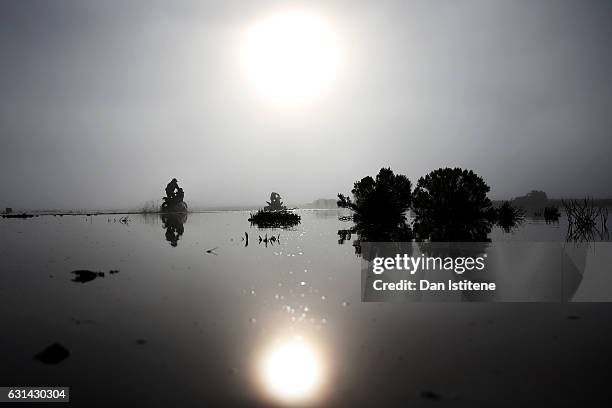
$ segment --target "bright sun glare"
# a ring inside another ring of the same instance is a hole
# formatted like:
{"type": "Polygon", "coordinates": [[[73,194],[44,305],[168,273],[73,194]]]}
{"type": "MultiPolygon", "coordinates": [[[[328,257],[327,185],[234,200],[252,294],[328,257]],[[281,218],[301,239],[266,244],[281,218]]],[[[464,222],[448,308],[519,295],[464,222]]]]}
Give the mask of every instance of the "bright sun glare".
{"type": "Polygon", "coordinates": [[[249,29],[244,37],[241,52],[241,62],[247,77],[258,95],[269,102],[281,105],[294,105],[310,101],[324,93],[329,88],[337,74],[340,57],[337,36],[324,20],[315,15],[299,12],[287,12],[274,15],[258,22],[249,29]]]}
{"type": "Polygon", "coordinates": [[[269,393],[274,397],[289,403],[303,401],[313,397],[322,382],[323,372],[320,359],[312,348],[300,338],[280,343],[266,355],[262,361],[261,370],[263,382],[269,393]]]}

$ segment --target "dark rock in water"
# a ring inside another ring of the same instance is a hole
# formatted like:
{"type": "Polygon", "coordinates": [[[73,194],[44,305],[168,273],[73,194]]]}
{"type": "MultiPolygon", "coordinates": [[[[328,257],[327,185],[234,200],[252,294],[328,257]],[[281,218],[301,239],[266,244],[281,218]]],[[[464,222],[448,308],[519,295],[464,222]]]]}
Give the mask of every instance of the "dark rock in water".
{"type": "Polygon", "coordinates": [[[421,395],[422,398],[432,400],[439,400],[440,398],[440,396],[436,393],[432,391],[422,391],[420,395],[421,395]]]}
{"type": "Polygon", "coordinates": [[[95,324],[95,321],[90,319],[82,320],[74,318],[71,318],[71,319],[76,325],[87,324],[95,324]]]}
{"type": "Polygon", "coordinates": [[[64,347],[60,343],[55,343],[45,348],[43,351],[42,351],[34,356],[35,359],[45,364],[57,364],[64,360],[70,356],[70,352],[64,347]]]}
{"type": "Polygon", "coordinates": [[[78,270],[70,272],[75,275],[75,279],[72,279],[73,282],[84,283],[91,281],[97,278],[98,277],[104,277],[104,273],[102,272],[97,272],[86,270],[78,270]]]}
{"type": "Polygon", "coordinates": [[[119,273],[119,270],[111,270],[110,269],[109,274],[114,274],[119,273]]]}

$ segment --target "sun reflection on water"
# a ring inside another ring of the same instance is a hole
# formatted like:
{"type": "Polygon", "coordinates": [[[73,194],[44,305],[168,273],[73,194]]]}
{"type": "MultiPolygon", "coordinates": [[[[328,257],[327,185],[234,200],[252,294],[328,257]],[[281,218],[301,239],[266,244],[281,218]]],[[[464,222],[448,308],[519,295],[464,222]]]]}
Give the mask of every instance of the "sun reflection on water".
{"type": "Polygon", "coordinates": [[[281,403],[290,404],[298,404],[312,401],[320,395],[325,375],[325,369],[321,351],[312,344],[300,336],[294,336],[287,339],[277,341],[262,354],[258,369],[260,380],[267,395],[281,403]]]}

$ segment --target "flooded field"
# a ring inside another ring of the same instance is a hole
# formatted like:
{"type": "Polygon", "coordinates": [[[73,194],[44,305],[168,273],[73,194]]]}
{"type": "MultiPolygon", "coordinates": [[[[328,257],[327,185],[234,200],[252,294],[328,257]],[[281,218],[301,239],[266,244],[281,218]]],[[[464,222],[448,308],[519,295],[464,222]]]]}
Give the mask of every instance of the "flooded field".
{"type": "MultiPolygon", "coordinates": [[[[599,395],[612,364],[607,350],[612,339],[611,304],[360,303],[360,261],[349,239],[340,246],[338,232],[350,223],[338,221],[338,210],[303,210],[301,224],[290,230],[259,230],[249,225],[247,212],[214,212],[190,214],[178,224],[157,215],[47,216],[24,219],[0,219],[0,385],[54,385],[71,387],[71,403],[82,406],[208,406],[212,403],[241,405],[404,406],[555,406],[587,403],[599,395]]],[[[558,225],[529,220],[510,234],[496,228],[491,234],[492,241],[564,241],[567,225],[563,218],[558,225]]]]}

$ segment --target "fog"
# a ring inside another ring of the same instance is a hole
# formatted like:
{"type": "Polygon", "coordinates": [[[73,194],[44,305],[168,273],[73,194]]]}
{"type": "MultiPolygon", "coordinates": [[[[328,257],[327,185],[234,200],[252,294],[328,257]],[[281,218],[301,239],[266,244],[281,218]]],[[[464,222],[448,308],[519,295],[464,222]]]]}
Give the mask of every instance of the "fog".
{"type": "Polygon", "coordinates": [[[272,190],[281,193],[286,203],[303,203],[349,191],[354,181],[388,166],[416,182],[419,177],[438,167],[457,166],[473,169],[491,186],[491,198],[509,198],[540,188],[553,197],[590,195],[611,197],[612,107],[612,3],[603,1],[425,1],[249,2],[227,1],[210,2],[6,1],[0,2],[0,184],[0,207],[122,209],[137,208],[148,200],[161,200],[165,184],[176,176],[191,207],[262,205],[272,190]],[[239,66],[238,50],[244,30],[255,21],[278,10],[295,7],[323,16],[337,34],[343,50],[343,64],[330,90],[315,102],[296,107],[267,106],[254,94],[239,66]]]}

